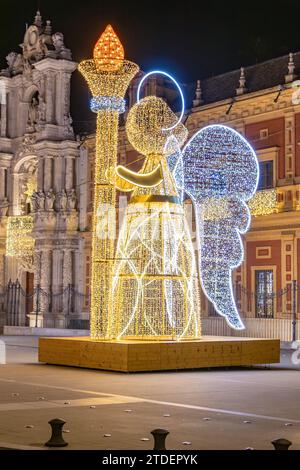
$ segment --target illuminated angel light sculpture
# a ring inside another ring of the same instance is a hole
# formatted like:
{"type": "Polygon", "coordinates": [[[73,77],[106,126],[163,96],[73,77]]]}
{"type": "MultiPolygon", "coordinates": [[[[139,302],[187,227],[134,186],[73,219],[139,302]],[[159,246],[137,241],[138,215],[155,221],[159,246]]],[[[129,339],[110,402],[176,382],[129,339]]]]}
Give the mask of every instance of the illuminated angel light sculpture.
{"type": "MultiPolygon", "coordinates": [[[[237,329],[244,328],[233,299],[231,272],[243,259],[243,248],[240,234],[246,232],[249,226],[250,214],[246,203],[255,193],[258,180],[258,166],[255,153],[243,137],[225,126],[210,126],[199,131],[181,151],[188,132],[181,122],[184,112],[184,98],[179,85],[175,82],[183,102],[179,120],[162,99],[152,96],[139,100],[141,85],[153,71],[143,77],[138,89],[138,100],[128,113],[126,128],[129,141],[146,159],[139,174],[117,164],[118,115],[125,110],[124,95],[131,80],[138,71],[137,65],[124,59],[123,46],[109,25],[94,48],[94,58],[80,63],[79,69],[86,79],[92,94],[91,108],[97,116],[92,255],[91,315],[91,335],[93,339],[195,339],[201,336],[199,289],[195,257],[191,239],[182,204],[185,192],[192,198],[196,213],[200,254],[199,270],[203,291],[213,303],[218,313],[225,317],[230,326],[237,329]],[[103,208],[115,208],[116,189],[132,192],[116,249],[112,236],[100,236],[96,228],[109,223],[109,216],[103,208]]],[[[171,76],[159,71],[173,80],[171,76]]]]}
{"type": "Polygon", "coordinates": [[[151,74],[147,74],[138,87],[138,103],[129,112],[126,127],[128,137],[133,147],[147,157],[140,173],[136,174],[123,167],[116,167],[116,182],[120,190],[130,191],[134,189],[118,242],[117,257],[113,286],[115,304],[112,310],[109,336],[120,339],[125,337],[186,339],[200,337],[200,309],[194,257],[190,237],[181,207],[184,193],[188,194],[193,202],[196,215],[199,250],[199,269],[201,284],[204,292],[219,314],[223,316],[231,327],[238,330],[245,329],[235,304],[232,287],[232,270],[240,265],[243,259],[243,246],[241,235],[248,230],[250,223],[250,213],[247,203],[257,190],[259,171],[256,155],[249,143],[237,131],[221,125],[208,126],[196,133],[181,152],[180,148],[185,139],[184,126],[179,123],[183,115],[183,109],[178,121],[160,98],[148,97],[139,102],[139,95],[142,82],[151,74]],[[184,304],[184,299],[188,299],[188,305],[184,304]]]}
{"type": "Polygon", "coordinates": [[[190,234],[184,214],[184,209],[166,158],[183,144],[187,136],[187,130],[163,100],[154,96],[149,96],[137,102],[128,113],[126,128],[128,138],[133,147],[146,157],[141,172],[136,173],[122,166],[111,169],[110,176],[115,182],[118,189],[122,191],[133,191],[127,208],[118,241],[113,282],[113,303],[110,315],[108,338],[120,339],[175,340],[200,338],[201,332],[199,287],[196,262],[190,234]]]}

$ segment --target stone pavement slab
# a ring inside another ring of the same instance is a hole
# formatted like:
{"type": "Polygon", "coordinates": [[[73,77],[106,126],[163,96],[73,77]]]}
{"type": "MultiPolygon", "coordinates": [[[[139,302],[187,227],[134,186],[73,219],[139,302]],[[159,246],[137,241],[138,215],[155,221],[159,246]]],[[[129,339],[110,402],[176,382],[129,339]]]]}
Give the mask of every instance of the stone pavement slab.
{"type": "Polygon", "coordinates": [[[139,449],[150,450],[152,446],[151,430],[161,427],[170,431],[167,441],[167,449],[244,449],[249,446],[258,449],[272,449],[270,442],[280,437],[293,441],[292,449],[300,449],[300,375],[297,370],[258,368],[241,369],[125,374],[45,365],[37,363],[34,340],[29,343],[23,341],[19,347],[11,337],[7,343],[10,363],[0,366],[0,443],[33,447],[41,447],[50,437],[49,419],[61,418],[66,421],[64,438],[69,442],[67,449],[139,449]],[[190,446],[182,443],[191,442],[190,446]]]}

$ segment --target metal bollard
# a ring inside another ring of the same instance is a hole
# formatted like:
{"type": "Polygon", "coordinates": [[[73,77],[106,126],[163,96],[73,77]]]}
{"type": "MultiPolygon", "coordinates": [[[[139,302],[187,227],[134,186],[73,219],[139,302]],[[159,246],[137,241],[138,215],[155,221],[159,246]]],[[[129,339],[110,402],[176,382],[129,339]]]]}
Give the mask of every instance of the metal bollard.
{"type": "Polygon", "coordinates": [[[282,438],[275,440],[271,442],[273,445],[275,450],[288,450],[289,448],[292,444],[292,442],[286,439],[282,438]]]}
{"type": "Polygon", "coordinates": [[[68,445],[68,444],[63,438],[62,433],[62,429],[64,425],[66,422],[61,419],[57,418],[49,421],[52,430],[52,434],[50,438],[45,444],[45,446],[50,447],[64,447],[68,445]]]}
{"type": "Polygon", "coordinates": [[[169,433],[170,432],[164,429],[156,429],[150,432],[153,436],[154,440],[154,445],[153,450],[166,450],[166,448],[165,444],[166,438],[169,433]]]}

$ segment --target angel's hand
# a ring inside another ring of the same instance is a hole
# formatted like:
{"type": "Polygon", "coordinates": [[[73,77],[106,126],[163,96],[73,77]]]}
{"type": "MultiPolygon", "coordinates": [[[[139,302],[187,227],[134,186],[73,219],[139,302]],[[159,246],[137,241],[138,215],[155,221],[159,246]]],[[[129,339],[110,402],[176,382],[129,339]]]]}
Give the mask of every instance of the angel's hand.
{"type": "Polygon", "coordinates": [[[116,167],[116,173],[117,177],[118,177],[132,186],[137,186],[147,188],[158,186],[163,181],[163,177],[160,163],[152,172],[143,174],[144,173],[136,172],[132,171],[125,167],[120,165],[116,167]]]}
{"type": "Polygon", "coordinates": [[[134,185],[130,183],[122,178],[117,174],[116,167],[110,166],[106,171],[106,178],[109,182],[112,185],[116,187],[119,191],[126,192],[130,192],[134,189],[134,185]]]}

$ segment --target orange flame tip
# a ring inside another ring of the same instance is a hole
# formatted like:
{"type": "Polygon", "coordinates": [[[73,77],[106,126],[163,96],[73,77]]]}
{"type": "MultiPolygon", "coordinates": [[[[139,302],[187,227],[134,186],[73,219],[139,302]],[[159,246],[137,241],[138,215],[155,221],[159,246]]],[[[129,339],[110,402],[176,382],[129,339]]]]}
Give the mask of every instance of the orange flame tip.
{"type": "Polygon", "coordinates": [[[97,68],[107,71],[115,71],[119,68],[121,63],[124,59],[124,49],[118,37],[114,31],[111,25],[109,24],[101,35],[99,39],[95,45],[93,54],[96,64],[97,68]]]}

